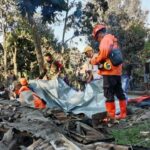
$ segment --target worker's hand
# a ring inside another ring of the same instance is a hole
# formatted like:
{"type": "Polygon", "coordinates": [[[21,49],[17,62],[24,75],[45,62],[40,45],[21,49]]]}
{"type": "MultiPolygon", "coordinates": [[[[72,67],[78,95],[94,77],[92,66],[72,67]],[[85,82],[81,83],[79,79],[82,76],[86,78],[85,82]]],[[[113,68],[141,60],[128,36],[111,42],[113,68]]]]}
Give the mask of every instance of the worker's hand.
{"type": "Polygon", "coordinates": [[[90,60],[90,64],[95,65],[95,58],[93,58],[90,60]]]}
{"type": "Polygon", "coordinates": [[[101,63],[99,64],[98,65],[98,69],[101,70],[99,69],[104,69],[104,65],[101,63]]]}
{"type": "Polygon", "coordinates": [[[91,64],[92,64],[92,59],[88,62],[91,64]]]}
{"type": "Polygon", "coordinates": [[[87,71],[86,74],[87,74],[87,78],[86,82],[89,83],[93,80],[93,76],[92,71],[87,71]]]}

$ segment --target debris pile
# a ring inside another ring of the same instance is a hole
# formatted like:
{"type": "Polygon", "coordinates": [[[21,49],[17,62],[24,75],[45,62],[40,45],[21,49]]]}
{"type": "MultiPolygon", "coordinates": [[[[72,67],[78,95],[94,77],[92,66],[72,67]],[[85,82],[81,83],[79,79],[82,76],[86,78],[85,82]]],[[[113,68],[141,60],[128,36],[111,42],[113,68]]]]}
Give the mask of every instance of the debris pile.
{"type": "MultiPolygon", "coordinates": [[[[25,106],[20,105],[17,101],[3,100],[1,98],[0,103],[0,149],[7,150],[15,150],[23,149],[32,150],[53,150],[57,149],[72,150],[78,150],[82,149],[89,150],[107,150],[111,149],[118,150],[128,150],[132,148],[129,146],[117,145],[113,143],[115,139],[110,136],[106,126],[100,126],[97,128],[93,128],[93,120],[88,118],[83,114],[76,115],[70,114],[65,114],[62,110],[58,109],[49,109],[39,110],[25,106]]],[[[132,147],[133,150],[147,150],[146,148],[132,147]]]]}

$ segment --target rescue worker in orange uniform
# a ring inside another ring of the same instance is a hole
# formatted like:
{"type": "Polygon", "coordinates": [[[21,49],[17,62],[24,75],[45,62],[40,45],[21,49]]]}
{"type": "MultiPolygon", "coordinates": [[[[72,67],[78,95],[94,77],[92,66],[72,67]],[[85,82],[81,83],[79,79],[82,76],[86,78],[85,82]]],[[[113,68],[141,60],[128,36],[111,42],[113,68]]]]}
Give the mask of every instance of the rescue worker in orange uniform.
{"type": "MultiPolygon", "coordinates": [[[[33,99],[34,107],[37,108],[41,108],[39,109],[46,108],[46,104],[37,94],[33,92],[32,95],[33,95],[33,99]]],[[[32,90],[28,87],[28,83],[26,79],[25,78],[21,78],[19,81],[21,85],[20,90],[19,88],[18,94],[20,95],[21,92],[26,91],[30,91],[32,90]]]]}
{"type": "Polygon", "coordinates": [[[121,80],[122,68],[122,64],[117,66],[114,66],[110,60],[109,58],[109,54],[110,50],[114,49],[119,48],[117,40],[114,35],[108,34],[106,32],[106,26],[104,25],[99,24],[94,27],[92,35],[94,39],[100,43],[99,46],[99,53],[97,57],[91,59],[90,63],[94,65],[98,65],[101,63],[107,62],[111,65],[111,69],[110,70],[102,69],[99,70],[99,74],[102,75],[103,75],[103,81],[104,95],[106,98],[106,100],[105,105],[108,116],[107,119],[109,118],[114,119],[122,119],[126,118],[126,103],[125,96],[123,92],[121,80]],[[116,113],[115,100],[114,96],[116,95],[119,100],[120,111],[120,115],[116,116],[115,113],[116,113]]]}

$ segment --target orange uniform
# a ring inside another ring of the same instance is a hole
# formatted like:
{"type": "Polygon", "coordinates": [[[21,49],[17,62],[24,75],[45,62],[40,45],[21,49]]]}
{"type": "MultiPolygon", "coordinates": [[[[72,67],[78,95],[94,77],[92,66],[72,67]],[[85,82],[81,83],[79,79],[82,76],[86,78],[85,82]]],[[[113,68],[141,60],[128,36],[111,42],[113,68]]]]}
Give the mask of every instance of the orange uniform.
{"type": "Polygon", "coordinates": [[[26,91],[30,91],[30,89],[26,86],[22,86],[19,90],[18,94],[20,95],[21,92],[26,91]]]}
{"type": "Polygon", "coordinates": [[[106,35],[105,35],[101,42],[99,46],[99,55],[91,60],[91,64],[95,65],[99,65],[98,64],[106,61],[107,62],[110,64],[111,64],[111,70],[107,70],[103,69],[99,70],[99,72],[97,72],[101,75],[119,75],[119,77],[122,73],[122,65],[117,66],[113,66],[113,65],[108,57],[109,55],[110,50],[113,48],[118,48],[118,45],[117,40],[113,35],[109,34],[108,34],[106,35]]]}
{"type": "MultiPolygon", "coordinates": [[[[34,107],[36,108],[40,108],[41,109],[46,108],[46,103],[42,100],[41,100],[39,96],[36,95],[38,94],[33,93],[33,99],[34,107]]],[[[26,91],[31,91],[30,88],[29,88],[26,86],[22,86],[19,91],[19,96],[21,92],[26,91]]]]}
{"type": "MultiPolygon", "coordinates": [[[[118,44],[117,40],[114,36],[110,34],[106,34],[106,27],[103,25],[99,24],[94,27],[92,35],[93,35],[93,38],[99,42],[100,42],[99,49],[99,56],[98,54],[97,58],[92,58],[91,63],[91,64],[96,65],[107,63],[110,64],[110,70],[102,69],[99,70],[99,74],[102,75],[103,75],[103,80],[104,96],[106,97],[106,101],[105,104],[108,117],[106,117],[106,119],[108,122],[110,118],[115,118],[122,119],[126,118],[126,105],[125,96],[122,89],[121,77],[122,71],[122,65],[114,66],[111,61],[109,57],[111,50],[114,50],[118,48],[118,44]],[[115,97],[116,95],[119,100],[120,110],[120,115],[116,117],[115,114],[116,110],[115,101],[114,103],[115,99],[114,95],[115,97]]],[[[111,59],[113,56],[114,55],[111,55],[111,59]]]]}

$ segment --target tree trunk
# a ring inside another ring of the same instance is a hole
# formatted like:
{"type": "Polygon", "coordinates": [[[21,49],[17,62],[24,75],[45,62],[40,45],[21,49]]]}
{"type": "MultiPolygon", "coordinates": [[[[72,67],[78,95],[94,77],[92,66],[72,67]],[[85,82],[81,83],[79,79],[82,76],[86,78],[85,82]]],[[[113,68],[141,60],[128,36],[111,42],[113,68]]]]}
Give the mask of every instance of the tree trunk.
{"type": "MultiPolygon", "coordinates": [[[[65,17],[64,27],[63,32],[62,42],[62,46],[61,53],[64,53],[64,42],[66,30],[67,20],[68,22],[68,17],[69,9],[67,9],[65,17]]],[[[68,8],[69,6],[69,0],[67,0],[68,7],[67,5],[68,8]]]]}
{"type": "MultiPolygon", "coordinates": [[[[2,52],[4,52],[3,59],[4,73],[4,77],[6,80],[7,76],[7,52],[6,39],[6,21],[4,21],[2,22],[2,26],[3,40],[3,47],[4,51],[2,52]]],[[[2,20],[3,16],[3,11],[2,9],[0,13],[2,13],[0,15],[2,16],[0,16],[2,20]]]]}
{"type": "Polygon", "coordinates": [[[43,68],[44,62],[42,54],[41,45],[40,37],[38,31],[35,21],[34,22],[33,17],[28,14],[28,20],[31,27],[33,40],[34,40],[34,44],[36,53],[37,60],[39,65],[39,71],[40,73],[43,72],[43,68]]]}
{"type": "Polygon", "coordinates": [[[18,72],[17,63],[17,49],[16,44],[15,42],[15,47],[13,55],[13,59],[14,69],[14,73],[17,77],[18,76],[18,72]]]}
{"type": "Polygon", "coordinates": [[[3,42],[4,54],[4,58],[3,56],[4,62],[4,77],[6,80],[7,76],[7,51],[6,40],[6,36],[5,27],[3,27],[3,42]]]}

